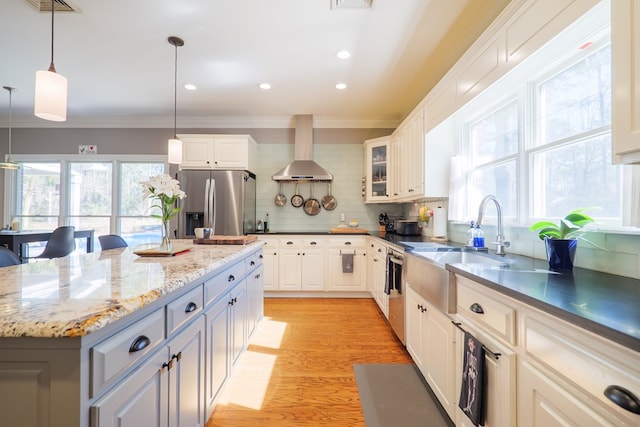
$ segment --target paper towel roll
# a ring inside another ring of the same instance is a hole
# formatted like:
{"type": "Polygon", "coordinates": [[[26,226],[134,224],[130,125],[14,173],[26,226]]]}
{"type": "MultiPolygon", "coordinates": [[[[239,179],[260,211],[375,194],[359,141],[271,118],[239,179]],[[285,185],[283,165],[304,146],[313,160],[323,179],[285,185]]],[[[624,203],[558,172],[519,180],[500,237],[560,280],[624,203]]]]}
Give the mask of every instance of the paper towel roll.
{"type": "Polygon", "coordinates": [[[433,237],[447,237],[447,213],[445,208],[439,207],[434,210],[433,222],[434,226],[433,230],[433,237]]]}

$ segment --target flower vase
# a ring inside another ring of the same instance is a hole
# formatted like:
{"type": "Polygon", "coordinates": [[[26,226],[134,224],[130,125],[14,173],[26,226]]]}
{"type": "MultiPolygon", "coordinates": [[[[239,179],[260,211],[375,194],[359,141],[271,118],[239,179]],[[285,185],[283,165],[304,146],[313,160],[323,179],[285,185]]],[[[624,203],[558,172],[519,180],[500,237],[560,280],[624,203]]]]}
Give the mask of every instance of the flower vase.
{"type": "Polygon", "coordinates": [[[159,248],[160,251],[170,253],[172,249],[172,244],[170,240],[170,234],[169,236],[170,227],[170,223],[167,219],[167,221],[163,221],[162,232],[162,237],[161,242],[159,248]]]}

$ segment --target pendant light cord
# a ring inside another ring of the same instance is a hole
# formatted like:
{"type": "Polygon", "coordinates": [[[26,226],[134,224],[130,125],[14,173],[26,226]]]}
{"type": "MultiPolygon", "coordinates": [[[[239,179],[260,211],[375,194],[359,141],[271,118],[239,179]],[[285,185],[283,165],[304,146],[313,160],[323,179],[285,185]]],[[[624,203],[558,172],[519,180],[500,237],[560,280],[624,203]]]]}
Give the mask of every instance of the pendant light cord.
{"type": "Polygon", "coordinates": [[[178,61],[177,57],[178,55],[177,50],[178,52],[178,46],[179,45],[175,44],[175,50],[174,73],[174,138],[177,139],[177,83],[177,79],[178,61]]]}
{"type": "Polygon", "coordinates": [[[56,72],[54,64],[54,13],[56,0],[51,0],[51,7],[52,11],[51,16],[51,59],[50,66],[48,70],[48,71],[52,72],[56,72]]]}

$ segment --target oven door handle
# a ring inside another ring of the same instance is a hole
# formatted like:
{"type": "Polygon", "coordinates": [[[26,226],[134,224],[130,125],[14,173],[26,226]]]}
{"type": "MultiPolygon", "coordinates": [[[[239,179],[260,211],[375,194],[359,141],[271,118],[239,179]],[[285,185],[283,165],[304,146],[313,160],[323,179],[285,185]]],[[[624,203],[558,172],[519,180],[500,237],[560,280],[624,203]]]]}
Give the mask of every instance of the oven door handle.
{"type": "Polygon", "coordinates": [[[403,265],[404,263],[404,259],[402,258],[391,256],[389,256],[389,261],[395,264],[399,265],[403,265]]]}

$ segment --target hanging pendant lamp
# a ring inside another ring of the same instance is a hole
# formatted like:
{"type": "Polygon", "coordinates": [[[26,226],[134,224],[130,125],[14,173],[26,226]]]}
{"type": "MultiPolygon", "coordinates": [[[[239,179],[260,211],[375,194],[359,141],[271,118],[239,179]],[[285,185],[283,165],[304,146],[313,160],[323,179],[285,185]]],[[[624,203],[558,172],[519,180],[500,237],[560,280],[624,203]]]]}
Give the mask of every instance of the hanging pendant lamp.
{"type": "Polygon", "coordinates": [[[177,55],[177,48],[184,45],[184,41],[180,37],[170,36],[167,41],[175,47],[174,77],[174,138],[168,140],[168,162],[171,164],[178,164],[182,163],[182,142],[177,135],[177,66],[178,62],[177,55]]]}
{"type": "Polygon", "coordinates": [[[67,79],[63,76],[57,73],[54,66],[54,13],[56,0],[51,0],[51,61],[48,71],[41,70],[36,72],[35,96],[34,115],[45,120],[56,121],[66,121],[67,111],[67,79]]]}
{"type": "Polygon", "coordinates": [[[8,155],[6,161],[0,163],[0,168],[5,169],[10,169],[14,170],[19,168],[18,164],[12,161],[11,157],[12,127],[12,92],[15,91],[15,88],[7,86],[2,87],[9,92],[9,120],[8,131],[9,129],[8,138],[8,155]]]}

